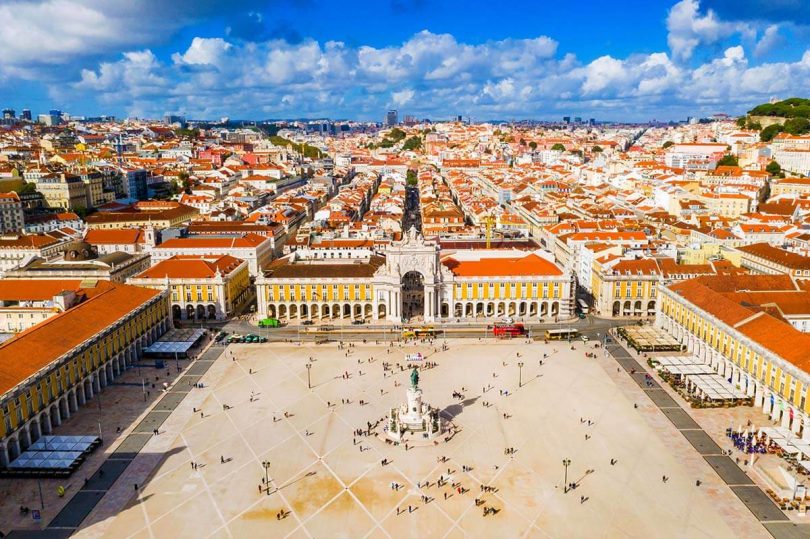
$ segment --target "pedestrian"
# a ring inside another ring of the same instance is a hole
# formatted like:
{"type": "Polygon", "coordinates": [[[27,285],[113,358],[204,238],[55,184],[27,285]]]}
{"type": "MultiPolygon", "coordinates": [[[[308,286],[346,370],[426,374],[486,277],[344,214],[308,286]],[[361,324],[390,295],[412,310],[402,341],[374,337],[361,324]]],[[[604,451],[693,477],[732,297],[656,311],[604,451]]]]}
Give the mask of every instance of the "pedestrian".
{"type": "Polygon", "coordinates": [[[696,486],[699,487],[700,487],[702,482],[698,479],[697,481],[696,479],[696,486]]]}

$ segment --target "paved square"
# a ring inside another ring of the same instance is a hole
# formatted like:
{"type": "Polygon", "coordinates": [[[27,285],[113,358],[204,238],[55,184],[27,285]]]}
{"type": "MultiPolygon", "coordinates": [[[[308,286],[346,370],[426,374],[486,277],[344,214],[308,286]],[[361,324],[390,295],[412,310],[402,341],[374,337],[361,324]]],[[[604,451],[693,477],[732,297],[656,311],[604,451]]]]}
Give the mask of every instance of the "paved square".
{"type": "MultiPolygon", "coordinates": [[[[693,451],[682,439],[673,442],[673,425],[665,419],[659,430],[646,420],[631,398],[605,372],[616,367],[612,359],[585,359],[581,344],[575,352],[560,344],[448,340],[449,350],[435,352],[432,345],[417,344],[391,348],[368,344],[340,350],[335,344],[234,345],[203,377],[204,389],[195,389],[166,422],[162,434],[148,440],[143,452],[163,455],[160,464],[136,496],[130,483],[114,486],[110,493],[131,498],[115,518],[96,519],[76,537],[587,537],[730,537],[769,537],[751,513],[715,475],[705,487],[695,488],[695,472],[672,451],[671,443],[693,451]],[[420,372],[424,401],[443,410],[460,431],[447,442],[404,450],[373,436],[358,436],[353,432],[373,424],[404,399],[408,379],[404,355],[420,351],[439,366],[420,372]],[[564,459],[571,459],[567,480],[578,488],[564,495],[564,459]],[[260,463],[269,461],[270,490],[260,492],[265,472],[260,463]],[[383,360],[393,364],[395,373],[383,375],[383,360]],[[307,388],[307,363],[312,357],[311,390],[307,388]],[[483,507],[493,507],[497,512],[484,517],[483,507]],[[453,398],[452,391],[462,391],[464,399],[453,398]],[[539,360],[545,352],[550,354],[541,367],[539,360]],[[436,483],[443,476],[449,479],[442,487],[436,483]]],[[[701,478],[715,473],[702,461],[701,478]]]]}

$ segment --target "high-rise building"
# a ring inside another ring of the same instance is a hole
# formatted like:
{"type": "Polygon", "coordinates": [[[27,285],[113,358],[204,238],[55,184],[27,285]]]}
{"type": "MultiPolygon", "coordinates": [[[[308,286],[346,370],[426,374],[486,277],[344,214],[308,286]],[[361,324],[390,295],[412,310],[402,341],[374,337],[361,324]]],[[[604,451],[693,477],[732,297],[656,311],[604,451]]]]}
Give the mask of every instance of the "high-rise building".
{"type": "Polygon", "coordinates": [[[574,123],[578,123],[576,124],[582,123],[582,118],[580,117],[574,117],[574,123]]]}
{"type": "Polygon", "coordinates": [[[398,110],[388,110],[386,117],[386,126],[390,127],[398,124],[398,110]]]}
{"type": "Polygon", "coordinates": [[[176,114],[166,114],[164,117],[164,123],[171,125],[177,124],[182,127],[186,125],[186,120],[185,116],[176,114]]]}
{"type": "Polygon", "coordinates": [[[47,126],[51,126],[60,125],[62,122],[62,112],[59,110],[51,110],[46,114],[41,114],[37,117],[39,122],[47,126]]]}
{"type": "Polygon", "coordinates": [[[15,110],[10,108],[5,108],[7,109],[3,109],[2,114],[3,119],[14,119],[16,116],[15,110]]]}
{"type": "Polygon", "coordinates": [[[570,123],[570,116],[566,116],[562,118],[563,122],[563,123],[568,124],[570,123]]]}
{"type": "Polygon", "coordinates": [[[24,109],[22,110],[21,119],[24,120],[31,121],[32,119],[32,114],[30,109],[24,109]]]}

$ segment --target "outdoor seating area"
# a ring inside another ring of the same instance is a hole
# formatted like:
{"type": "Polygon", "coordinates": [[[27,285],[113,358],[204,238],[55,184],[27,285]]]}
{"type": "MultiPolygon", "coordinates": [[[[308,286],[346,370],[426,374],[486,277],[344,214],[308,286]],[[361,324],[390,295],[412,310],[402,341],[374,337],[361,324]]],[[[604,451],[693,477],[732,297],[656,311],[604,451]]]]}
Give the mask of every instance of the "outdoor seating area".
{"type": "Polygon", "coordinates": [[[640,352],[657,352],[680,351],[684,348],[676,339],[663,330],[652,325],[633,325],[619,328],[617,331],[618,335],[626,341],[628,345],[640,352]]]}
{"type": "Polygon", "coordinates": [[[808,501],[810,501],[810,493],[802,483],[810,477],[810,460],[801,460],[810,458],[810,444],[785,427],[779,427],[745,428],[741,425],[736,430],[730,427],[726,431],[726,436],[731,439],[736,449],[748,455],[758,455],[771,454],[783,458],[788,466],[775,468],[765,472],[763,477],[785,477],[776,483],[771,481],[773,488],[767,488],[766,493],[784,510],[798,510],[804,513],[808,501]],[[774,486],[781,483],[782,487],[774,486]]]}
{"type": "Polygon", "coordinates": [[[710,365],[701,362],[695,357],[688,354],[678,356],[656,356],[648,359],[648,364],[657,369],[662,379],[668,383],[695,408],[724,407],[753,404],[753,397],[730,383],[714,371],[710,365]]]}
{"type": "Polygon", "coordinates": [[[96,436],[67,436],[47,435],[41,437],[24,451],[19,457],[10,463],[6,469],[0,471],[0,475],[11,476],[38,477],[65,477],[70,475],[78,468],[88,455],[101,445],[101,439],[96,436]]]}

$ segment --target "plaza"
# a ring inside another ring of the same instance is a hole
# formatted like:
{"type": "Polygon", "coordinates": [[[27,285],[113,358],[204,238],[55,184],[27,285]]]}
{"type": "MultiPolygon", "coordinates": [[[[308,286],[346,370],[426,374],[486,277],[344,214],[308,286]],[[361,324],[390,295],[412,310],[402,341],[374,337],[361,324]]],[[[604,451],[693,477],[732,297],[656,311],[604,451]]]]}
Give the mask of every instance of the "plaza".
{"type": "Polygon", "coordinates": [[[434,342],[388,346],[358,343],[351,346],[302,344],[230,345],[201,379],[204,388],[193,388],[112,488],[85,520],[75,537],[242,537],[261,534],[282,537],[570,537],[597,535],[615,537],[769,537],[764,528],[706,463],[609,357],[586,358],[583,345],[550,344],[468,339],[434,342]],[[427,400],[459,429],[449,440],[410,449],[387,442],[380,436],[359,434],[404,401],[410,374],[405,355],[421,351],[436,367],[421,369],[419,386],[427,400]],[[392,365],[384,374],[383,361],[392,365]]]}

